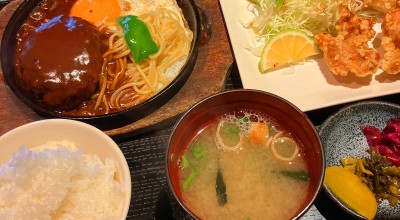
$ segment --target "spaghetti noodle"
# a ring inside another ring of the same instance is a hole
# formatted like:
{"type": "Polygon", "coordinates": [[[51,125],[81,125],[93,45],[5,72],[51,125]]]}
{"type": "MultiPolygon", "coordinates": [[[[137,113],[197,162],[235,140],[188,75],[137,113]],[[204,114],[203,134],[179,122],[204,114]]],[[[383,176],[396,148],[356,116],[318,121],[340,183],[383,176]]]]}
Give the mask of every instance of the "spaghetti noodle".
{"type": "Polygon", "coordinates": [[[109,49],[103,56],[104,60],[100,77],[100,89],[92,98],[96,100],[95,111],[100,111],[104,114],[137,105],[152,97],[174,79],[166,74],[169,70],[177,72],[183,63],[179,61],[185,61],[188,55],[193,36],[193,34],[185,22],[176,12],[165,8],[161,8],[150,12],[142,14],[138,16],[141,20],[145,22],[153,38],[160,50],[155,54],[151,55],[148,59],[135,63],[130,51],[124,39],[122,29],[114,22],[104,24],[100,29],[110,35],[108,43],[109,49]]]}

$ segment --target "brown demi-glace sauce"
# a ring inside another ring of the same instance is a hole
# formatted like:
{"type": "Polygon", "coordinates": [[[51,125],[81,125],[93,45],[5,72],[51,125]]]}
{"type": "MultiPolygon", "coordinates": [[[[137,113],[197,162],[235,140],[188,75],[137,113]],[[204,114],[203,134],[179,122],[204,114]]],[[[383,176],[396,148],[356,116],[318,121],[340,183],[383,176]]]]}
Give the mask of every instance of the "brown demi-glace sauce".
{"type": "MultiPolygon", "coordinates": [[[[95,99],[91,98],[99,88],[99,78],[101,71],[103,59],[102,56],[107,49],[106,42],[108,38],[107,33],[100,33],[96,27],[88,22],[82,19],[74,17],[68,17],[70,10],[76,0],[45,0],[33,10],[21,28],[18,34],[15,59],[15,66],[19,87],[31,98],[40,105],[50,109],[64,114],[86,116],[104,114],[102,108],[94,110],[95,99]]],[[[115,109],[110,109],[110,113],[116,111],[115,109]]],[[[112,62],[108,67],[113,68],[112,62]]]]}

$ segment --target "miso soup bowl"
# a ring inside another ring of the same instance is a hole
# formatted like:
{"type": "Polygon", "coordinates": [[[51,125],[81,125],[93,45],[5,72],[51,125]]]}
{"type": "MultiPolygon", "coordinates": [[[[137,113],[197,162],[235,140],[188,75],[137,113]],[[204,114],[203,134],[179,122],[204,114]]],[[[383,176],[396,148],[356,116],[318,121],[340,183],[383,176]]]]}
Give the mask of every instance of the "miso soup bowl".
{"type": "Polygon", "coordinates": [[[166,154],[166,169],[168,185],[174,198],[186,212],[187,214],[196,219],[199,219],[198,213],[191,210],[184,200],[182,191],[179,183],[180,157],[189,144],[193,137],[201,131],[209,122],[217,117],[226,113],[241,109],[251,109],[260,111],[272,117],[279,124],[292,133],[304,145],[302,151],[304,154],[310,178],[310,183],[307,194],[299,209],[293,214],[292,219],[298,219],[306,213],[312,205],[321,190],[325,169],[325,165],[323,149],[316,129],[306,115],[294,105],[282,98],[270,93],[256,90],[240,89],[222,92],[204,99],[192,107],[185,113],[181,117],[175,125],[171,134],[166,154]]]}

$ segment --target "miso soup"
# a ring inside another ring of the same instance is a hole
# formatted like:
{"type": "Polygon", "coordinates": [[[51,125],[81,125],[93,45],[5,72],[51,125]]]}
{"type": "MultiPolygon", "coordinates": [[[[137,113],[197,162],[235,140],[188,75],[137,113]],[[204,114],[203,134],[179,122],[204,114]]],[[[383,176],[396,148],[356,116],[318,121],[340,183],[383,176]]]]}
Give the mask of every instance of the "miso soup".
{"type": "Polygon", "coordinates": [[[308,170],[305,161],[301,143],[283,126],[262,112],[244,109],[221,116],[209,123],[193,138],[180,158],[179,163],[180,167],[179,180],[184,202],[200,219],[241,219],[245,220],[266,219],[290,219],[294,216],[306,197],[309,184],[308,170]]]}

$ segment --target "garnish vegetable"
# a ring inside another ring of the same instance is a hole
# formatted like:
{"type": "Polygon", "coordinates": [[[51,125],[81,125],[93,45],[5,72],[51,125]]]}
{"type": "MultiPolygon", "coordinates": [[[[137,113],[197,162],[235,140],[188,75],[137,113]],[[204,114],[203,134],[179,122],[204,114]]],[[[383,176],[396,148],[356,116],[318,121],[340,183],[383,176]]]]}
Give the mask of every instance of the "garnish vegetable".
{"type": "Polygon", "coordinates": [[[267,138],[269,138],[269,130],[268,125],[264,123],[255,122],[251,124],[251,125],[249,133],[250,138],[250,142],[257,145],[265,145],[267,142],[267,138]]]}
{"type": "Polygon", "coordinates": [[[220,122],[217,127],[216,136],[215,136],[218,147],[231,151],[237,150],[241,147],[243,140],[243,134],[242,136],[239,126],[234,123],[229,123],[231,122],[224,123],[220,122]]]}
{"type": "Polygon", "coordinates": [[[197,142],[190,145],[190,155],[184,154],[181,157],[181,168],[182,170],[186,169],[190,171],[190,172],[187,177],[183,180],[182,187],[183,190],[186,190],[197,176],[197,169],[202,167],[203,161],[204,157],[205,159],[204,147],[202,142],[197,142]]]}
{"type": "Polygon", "coordinates": [[[279,32],[273,37],[267,41],[262,51],[259,66],[260,71],[263,72],[273,68],[278,68],[286,65],[304,61],[309,57],[316,55],[320,53],[317,47],[315,46],[314,39],[302,31],[292,29],[279,32]]]}
{"type": "Polygon", "coordinates": [[[279,173],[287,177],[288,177],[299,180],[305,181],[309,181],[310,179],[310,177],[307,172],[302,170],[298,171],[291,171],[285,170],[281,170],[279,173]]]}
{"type": "Polygon", "coordinates": [[[196,159],[200,159],[200,158],[204,157],[204,150],[203,152],[204,147],[202,142],[198,142],[193,144],[192,144],[190,148],[191,151],[193,155],[196,159]]]}
{"type": "Polygon", "coordinates": [[[333,31],[336,20],[336,13],[339,7],[344,1],[320,0],[287,0],[283,1],[279,0],[252,0],[255,5],[253,12],[256,16],[247,25],[247,27],[253,30],[258,36],[268,38],[283,30],[290,29],[297,29],[309,32],[310,33],[329,32],[333,31]]]}
{"type": "Polygon", "coordinates": [[[191,170],[191,172],[188,177],[184,180],[183,185],[182,185],[184,190],[188,188],[188,187],[195,178],[197,175],[197,174],[195,170],[191,170]]]}
{"type": "Polygon", "coordinates": [[[123,17],[117,18],[117,22],[119,23],[123,30],[125,40],[131,52],[136,63],[138,63],[144,59],[147,59],[151,55],[157,53],[159,50],[155,42],[152,37],[148,28],[145,23],[136,16],[128,15],[123,17]]]}
{"type": "Polygon", "coordinates": [[[227,198],[226,187],[220,167],[218,167],[216,179],[216,192],[218,200],[218,202],[220,206],[224,206],[227,202],[227,198]]]}
{"type": "Polygon", "coordinates": [[[287,162],[291,161],[297,157],[299,151],[299,147],[295,140],[294,141],[291,137],[285,136],[281,137],[282,132],[279,132],[272,138],[270,146],[271,146],[271,150],[274,156],[278,159],[282,161],[287,161],[287,162]]]}

